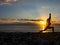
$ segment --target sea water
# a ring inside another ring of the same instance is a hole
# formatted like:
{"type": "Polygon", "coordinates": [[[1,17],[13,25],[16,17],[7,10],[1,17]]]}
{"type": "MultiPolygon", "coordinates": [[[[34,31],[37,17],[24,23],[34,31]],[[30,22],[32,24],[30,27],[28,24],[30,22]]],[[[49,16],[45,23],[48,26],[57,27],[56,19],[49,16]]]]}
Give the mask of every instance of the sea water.
{"type": "MultiPolygon", "coordinates": [[[[29,24],[0,24],[0,32],[39,32],[41,30],[41,26],[29,24]]],[[[53,25],[55,33],[56,32],[60,32],[60,25],[56,24],[54,25],[53,25]]],[[[48,30],[51,31],[51,29],[48,30]]]]}

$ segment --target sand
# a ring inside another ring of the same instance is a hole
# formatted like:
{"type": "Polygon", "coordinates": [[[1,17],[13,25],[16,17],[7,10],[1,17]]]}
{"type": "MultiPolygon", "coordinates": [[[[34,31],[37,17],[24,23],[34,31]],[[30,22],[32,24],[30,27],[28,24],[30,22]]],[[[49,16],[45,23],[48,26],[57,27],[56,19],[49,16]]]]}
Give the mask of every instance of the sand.
{"type": "Polygon", "coordinates": [[[60,45],[60,32],[56,32],[52,33],[51,32],[49,33],[39,33],[35,32],[35,33],[30,32],[26,33],[20,32],[0,32],[0,45],[60,45]]]}

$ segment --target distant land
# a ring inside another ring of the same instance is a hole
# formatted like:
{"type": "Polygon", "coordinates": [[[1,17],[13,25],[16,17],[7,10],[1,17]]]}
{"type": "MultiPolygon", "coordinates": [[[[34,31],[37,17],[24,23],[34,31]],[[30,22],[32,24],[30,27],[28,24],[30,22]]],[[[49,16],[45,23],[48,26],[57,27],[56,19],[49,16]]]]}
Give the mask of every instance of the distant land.
{"type": "MultiPolygon", "coordinates": [[[[35,23],[39,21],[44,21],[41,19],[7,19],[4,18],[0,19],[0,24],[9,24],[18,23],[16,24],[23,23],[35,23]]],[[[60,21],[51,21],[53,25],[54,24],[60,24],[60,21]]]]}

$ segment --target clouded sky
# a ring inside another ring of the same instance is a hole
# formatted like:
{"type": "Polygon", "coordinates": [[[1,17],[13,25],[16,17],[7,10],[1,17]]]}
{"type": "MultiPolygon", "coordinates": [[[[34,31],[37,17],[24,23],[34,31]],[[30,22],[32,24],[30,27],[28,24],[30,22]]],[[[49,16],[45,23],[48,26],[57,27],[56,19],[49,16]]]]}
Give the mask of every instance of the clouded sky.
{"type": "Polygon", "coordinates": [[[55,19],[60,20],[60,0],[0,0],[0,18],[17,18],[22,19],[20,18],[25,19],[37,19],[44,18],[48,17],[48,14],[51,13],[52,13],[52,18],[55,19]]]}

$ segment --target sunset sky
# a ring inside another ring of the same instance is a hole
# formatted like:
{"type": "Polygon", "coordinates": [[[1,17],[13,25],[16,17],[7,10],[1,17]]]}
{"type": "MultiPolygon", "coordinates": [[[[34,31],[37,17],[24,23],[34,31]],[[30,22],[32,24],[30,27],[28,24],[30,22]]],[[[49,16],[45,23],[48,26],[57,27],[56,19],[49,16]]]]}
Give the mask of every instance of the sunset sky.
{"type": "Polygon", "coordinates": [[[48,18],[48,14],[51,13],[52,13],[52,19],[56,20],[60,20],[60,0],[0,0],[0,18],[9,18],[13,19],[11,18],[20,19],[39,19],[43,18],[44,19],[48,18]]]}

